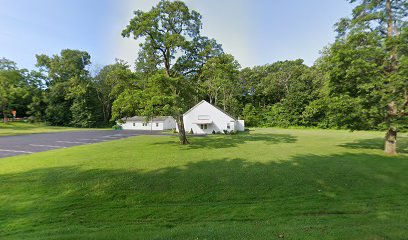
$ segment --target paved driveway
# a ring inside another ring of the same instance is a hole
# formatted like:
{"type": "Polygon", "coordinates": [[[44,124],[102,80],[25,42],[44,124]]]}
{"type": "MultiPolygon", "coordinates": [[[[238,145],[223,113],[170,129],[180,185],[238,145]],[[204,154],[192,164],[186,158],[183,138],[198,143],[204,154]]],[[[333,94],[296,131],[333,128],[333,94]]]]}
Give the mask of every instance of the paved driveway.
{"type": "MultiPolygon", "coordinates": [[[[0,158],[1,158],[23,154],[27,154],[61,148],[65,148],[73,146],[103,142],[126,138],[133,136],[151,134],[149,131],[130,131],[122,130],[118,131],[110,130],[97,130],[95,131],[83,131],[63,132],[51,133],[9,136],[0,137],[0,158]]],[[[162,134],[155,130],[152,134],[159,135],[162,134]]]]}

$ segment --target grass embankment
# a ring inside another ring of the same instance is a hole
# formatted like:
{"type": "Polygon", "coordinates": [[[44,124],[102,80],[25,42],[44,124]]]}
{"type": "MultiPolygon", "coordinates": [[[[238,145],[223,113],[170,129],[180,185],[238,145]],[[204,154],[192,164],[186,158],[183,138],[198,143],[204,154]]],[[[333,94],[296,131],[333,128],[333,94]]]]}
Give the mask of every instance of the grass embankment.
{"type": "Polygon", "coordinates": [[[27,134],[42,133],[57,132],[70,131],[91,130],[96,130],[94,129],[74,128],[68,127],[46,126],[48,125],[37,123],[39,124],[35,124],[20,122],[11,122],[5,123],[1,122],[0,125],[0,136],[7,136],[20,135],[27,134]]]}
{"type": "Polygon", "coordinates": [[[178,138],[170,136],[142,136],[110,142],[2,159],[0,163],[0,239],[237,239],[370,239],[402,239],[408,236],[408,153],[408,137],[401,134],[399,142],[401,155],[392,157],[383,155],[382,144],[383,133],[312,130],[288,130],[258,129],[248,134],[225,136],[193,137],[189,147],[176,144],[178,138]]]}

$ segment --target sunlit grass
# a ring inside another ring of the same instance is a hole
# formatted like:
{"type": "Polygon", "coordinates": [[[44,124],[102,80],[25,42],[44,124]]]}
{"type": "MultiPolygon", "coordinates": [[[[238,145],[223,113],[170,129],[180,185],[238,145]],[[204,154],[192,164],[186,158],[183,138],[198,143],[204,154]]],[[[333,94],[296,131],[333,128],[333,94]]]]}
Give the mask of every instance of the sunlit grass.
{"type": "Polygon", "coordinates": [[[115,141],[2,159],[0,165],[0,239],[243,239],[346,239],[402,239],[407,236],[408,214],[408,157],[407,153],[408,139],[406,135],[401,135],[399,141],[401,155],[393,157],[385,156],[381,150],[383,133],[313,130],[256,129],[248,134],[225,136],[192,137],[190,146],[179,146],[175,136],[141,136],[115,141]]]}
{"type": "Polygon", "coordinates": [[[88,130],[90,129],[76,128],[67,127],[47,126],[46,124],[40,123],[35,123],[15,122],[11,122],[5,123],[1,122],[0,125],[0,136],[5,136],[20,135],[24,134],[43,133],[53,132],[72,131],[84,130],[88,130]]]}

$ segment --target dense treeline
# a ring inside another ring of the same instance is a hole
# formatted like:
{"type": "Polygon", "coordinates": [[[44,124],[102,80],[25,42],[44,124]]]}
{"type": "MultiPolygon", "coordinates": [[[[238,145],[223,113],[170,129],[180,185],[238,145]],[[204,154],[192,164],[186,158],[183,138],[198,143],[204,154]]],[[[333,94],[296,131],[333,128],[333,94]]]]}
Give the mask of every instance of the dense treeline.
{"type": "MultiPolygon", "coordinates": [[[[174,116],[182,129],[182,113],[201,99],[205,99],[235,116],[246,120],[246,126],[273,126],[281,127],[298,126],[323,128],[388,130],[387,135],[390,145],[395,144],[397,130],[407,130],[408,80],[408,1],[349,0],[356,5],[350,18],[343,18],[336,24],[337,40],[323,50],[320,58],[310,67],[305,65],[302,60],[285,61],[249,68],[242,68],[232,55],[224,53],[221,45],[214,40],[201,35],[201,15],[194,11],[190,11],[184,3],[179,1],[169,2],[163,0],[149,12],[136,11],[134,17],[123,31],[122,36],[144,39],[133,71],[127,63],[119,60],[115,63],[104,67],[94,74],[90,74],[91,57],[87,52],[67,49],[55,56],[37,55],[37,71],[18,69],[15,63],[6,59],[0,60],[0,95],[1,111],[8,117],[14,108],[20,116],[27,116],[30,121],[41,121],[53,125],[84,127],[110,126],[119,118],[139,114],[150,116],[165,114],[174,116]]],[[[180,142],[188,143],[184,135],[180,142]]]]}

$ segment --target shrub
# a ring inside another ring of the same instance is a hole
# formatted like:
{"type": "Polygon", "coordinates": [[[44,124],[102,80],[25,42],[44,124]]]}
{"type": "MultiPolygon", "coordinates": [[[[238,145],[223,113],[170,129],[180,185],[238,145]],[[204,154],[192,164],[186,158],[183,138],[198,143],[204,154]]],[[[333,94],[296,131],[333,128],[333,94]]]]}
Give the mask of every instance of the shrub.
{"type": "Polygon", "coordinates": [[[265,114],[266,120],[265,126],[270,127],[281,127],[286,128],[292,125],[290,121],[287,113],[285,108],[283,107],[281,103],[277,103],[277,104],[270,106],[265,114]]]}
{"type": "Polygon", "coordinates": [[[122,130],[122,126],[121,126],[117,124],[111,127],[113,128],[111,129],[116,130],[122,130]]]}
{"type": "Polygon", "coordinates": [[[32,123],[36,123],[40,122],[35,116],[31,116],[29,117],[27,118],[29,119],[26,119],[27,122],[32,123]]]}
{"type": "Polygon", "coordinates": [[[194,134],[192,127],[189,132],[189,134],[194,134]]]}
{"type": "Polygon", "coordinates": [[[326,121],[325,122],[326,115],[328,111],[328,106],[329,102],[327,98],[320,98],[310,102],[310,103],[305,109],[302,114],[302,121],[303,125],[308,126],[312,126],[314,127],[318,126],[322,128],[327,128],[329,127],[326,121]]]}
{"type": "Polygon", "coordinates": [[[247,104],[246,104],[243,110],[243,119],[245,120],[245,124],[248,126],[258,126],[260,123],[261,122],[259,114],[260,110],[259,112],[251,103],[247,104]]]}
{"type": "Polygon", "coordinates": [[[214,131],[213,129],[212,134],[216,134],[215,129],[214,131]]]}
{"type": "Polygon", "coordinates": [[[337,97],[327,97],[313,101],[306,108],[302,115],[303,121],[304,126],[316,126],[320,128],[349,129],[359,130],[368,128],[368,120],[365,115],[361,101],[359,98],[355,98],[345,95],[337,97]]]}

